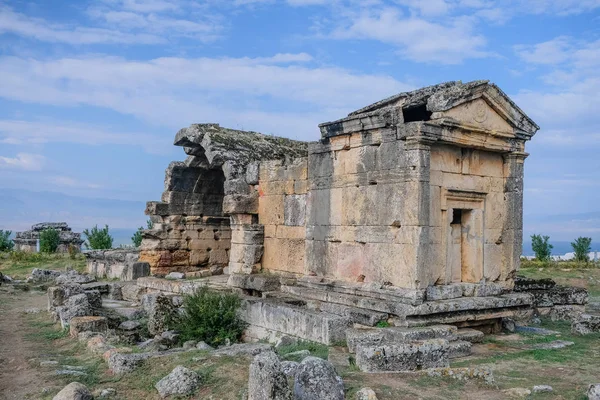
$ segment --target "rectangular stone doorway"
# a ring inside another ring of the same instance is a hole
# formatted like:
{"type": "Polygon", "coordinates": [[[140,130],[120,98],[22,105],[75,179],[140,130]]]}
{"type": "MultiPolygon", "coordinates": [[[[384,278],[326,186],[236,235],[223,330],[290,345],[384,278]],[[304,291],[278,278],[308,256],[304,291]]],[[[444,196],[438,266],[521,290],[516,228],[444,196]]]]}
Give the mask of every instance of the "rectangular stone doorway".
{"type": "Polygon", "coordinates": [[[446,242],[446,283],[458,283],[462,282],[475,283],[480,281],[483,277],[483,227],[484,205],[484,196],[472,193],[456,193],[448,193],[445,212],[446,220],[445,232],[446,242]]]}

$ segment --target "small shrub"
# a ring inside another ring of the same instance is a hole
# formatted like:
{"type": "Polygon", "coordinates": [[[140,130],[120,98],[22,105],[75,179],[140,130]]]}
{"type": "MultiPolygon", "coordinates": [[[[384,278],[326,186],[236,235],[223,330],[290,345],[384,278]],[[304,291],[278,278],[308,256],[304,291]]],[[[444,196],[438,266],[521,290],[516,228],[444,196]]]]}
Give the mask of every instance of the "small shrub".
{"type": "Polygon", "coordinates": [[[536,259],[540,261],[549,261],[551,258],[551,253],[553,246],[549,242],[549,236],[543,236],[535,234],[531,236],[532,244],[532,250],[534,251],[536,259]]]}
{"type": "Polygon", "coordinates": [[[376,327],[381,328],[385,328],[390,327],[390,324],[386,321],[379,321],[376,325],[376,327]]]}
{"type": "Polygon", "coordinates": [[[58,231],[54,229],[44,229],[40,234],[39,238],[40,248],[40,252],[45,253],[55,253],[59,245],[60,241],[60,237],[58,231]]]}
{"type": "Polygon", "coordinates": [[[591,250],[591,243],[592,239],[587,237],[579,237],[573,242],[571,244],[575,254],[575,260],[582,262],[589,262],[589,253],[591,250]]]}
{"type": "Polygon", "coordinates": [[[68,252],[70,259],[74,260],[79,252],[79,250],[75,245],[71,244],[69,244],[68,248],[68,252]]]}
{"type": "Polygon", "coordinates": [[[99,250],[107,249],[111,249],[113,244],[113,238],[109,233],[109,229],[108,225],[101,229],[100,230],[96,224],[91,230],[85,229],[83,232],[87,239],[85,245],[88,249],[99,250]]]}
{"type": "Polygon", "coordinates": [[[14,243],[10,238],[11,233],[12,235],[12,231],[6,230],[0,230],[0,252],[10,251],[14,248],[14,243]]]}
{"type": "MultiPolygon", "coordinates": [[[[143,226],[138,228],[138,229],[131,238],[133,243],[135,247],[139,247],[141,245],[142,241],[142,234],[144,230],[143,226]]],[[[150,219],[147,222],[147,229],[149,230],[153,228],[153,223],[150,219]]]]}
{"type": "Polygon", "coordinates": [[[246,325],[238,316],[238,310],[241,305],[241,299],[236,295],[209,291],[207,287],[202,287],[193,294],[184,296],[183,305],[183,313],[171,324],[180,334],[181,341],[192,340],[201,340],[211,345],[216,346],[224,344],[228,338],[232,343],[240,340],[246,325]]]}

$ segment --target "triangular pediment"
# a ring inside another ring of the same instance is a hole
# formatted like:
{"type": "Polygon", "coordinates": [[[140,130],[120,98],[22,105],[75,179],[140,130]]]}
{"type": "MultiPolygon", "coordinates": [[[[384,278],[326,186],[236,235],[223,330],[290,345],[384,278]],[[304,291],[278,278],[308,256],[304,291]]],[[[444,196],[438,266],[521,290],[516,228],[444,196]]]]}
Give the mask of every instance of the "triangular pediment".
{"type": "Polygon", "coordinates": [[[510,134],[514,134],[516,128],[512,125],[486,102],[482,97],[477,99],[463,103],[446,111],[436,113],[432,115],[432,119],[445,118],[449,118],[458,124],[467,127],[471,127],[488,131],[510,134]]]}

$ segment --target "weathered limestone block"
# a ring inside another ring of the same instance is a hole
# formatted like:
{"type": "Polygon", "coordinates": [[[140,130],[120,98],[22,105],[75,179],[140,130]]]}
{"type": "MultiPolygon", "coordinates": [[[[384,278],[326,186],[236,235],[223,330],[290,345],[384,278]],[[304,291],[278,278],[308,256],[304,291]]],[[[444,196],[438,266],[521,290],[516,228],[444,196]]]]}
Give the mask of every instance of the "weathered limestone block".
{"type": "Polygon", "coordinates": [[[86,386],[78,382],[72,382],[62,389],[57,395],[53,397],[53,400],[93,400],[94,398],[86,386]]]}
{"type": "Polygon", "coordinates": [[[271,332],[277,332],[320,343],[329,344],[345,340],[345,330],[350,326],[350,320],[345,317],[321,312],[317,312],[275,300],[267,299],[256,300],[247,299],[243,304],[240,314],[242,319],[250,325],[250,331],[255,327],[261,328],[271,332]]]}
{"type": "Polygon", "coordinates": [[[313,357],[307,357],[299,364],[295,377],[294,390],[294,398],[300,400],[318,400],[322,399],[341,400],[345,399],[343,381],[337,374],[332,364],[319,358],[313,357]]]}
{"type": "Polygon", "coordinates": [[[484,337],[484,333],[478,330],[467,328],[460,328],[456,333],[456,337],[458,340],[467,341],[473,343],[479,343],[483,341],[484,337]]]}
{"type": "Polygon", "coordinates": [[[449,355],[450,351],[448,341],[443,339],[429,339],[429,340],[409,342],[391,345],[371,346],[358,346],[356,349],[356,362],[362,372],[388,372],[413,371],[421,369],[449,367],[449,355]]]}
{"type": "Polygon", "coordinates": [[[552,321],[573,321],[578,320],[581,315],[585,312],[585,306],[579,305],[556,305],[551,308],[549,315],[552,321]]]}
{"type": "Polygon", "coordinates": [[[534,279],[518,276],[514,280],[514,288],[513,290],[517,292],[535,290],[546,290],[554,288],[557,284],[553,280],[548,278],[544,279],[534,279]]]}
{"type": "Polygon", "coordinates": [[[248,400],[292,400],[292,393],[282,366],[277,356],[274,352],[269,351],[258,354],[253,360],[249,368],[248,395],[248,400]]]}
{"type": "Polygon", "coordinates": [[[68,284],[66,285],[49,287],[47,291],[48,299],[48,311],[53,311],[57,307],[63,305],[66,299],[77,294],[82,294],[84,290],[81,285],[77,284],[68,284]]]}
{"type": "Polygon", "coordinates": [[[196,372],[182,366],[176,366],[170,374],[161,379],[161,380],[154,385],[162,399],[173,395],[178,396],[191,396],[200,386],[202,381],[201,376],[196,373],[196,372]]]}
{"type": "Polygon", "coordinates": [[[584,335],[596,332],[600,332],[600,315],[581,314],[577,319],[573,320],[571,327],[572,333],[579,335],[584,335]]]}
{"type": "Polygon", "coordinates": [[[361,388],[356,394],[355,400],[359,400],[379,400],[378,399],[375,392],[370,388],[361,388]]]}
{"type": "Polygon", "coordinates": [[[108,329],[107,321],[105,317],[87,316],[81,317],[75,317],[70,320],[70,324],[69,331],[71,337],[77,337],[79,333],[88,331],[90,332],[105,333],[108,329]]]}
{"type": "Polygon", "coordinates": [[[472,346],[471,342],[467,341],[459,340],[449,342],[449,349],[448,358],[452,359],[464,357],[471,355],[471,346],[472,346]]]}
{"type": "Polygon", "coordinates": [[[230,274],[228,281],[228,286],[251,290],[262,292],[278,291],[280,287],[280,279],[277,275],[255,274],[250,275],[244,274],[230,274]]]}
{"type": "Polygon", "coordinates": [[[252,191],[247,194],[229,194],[224,197],[223,202],[223,212],[227,214],[255,214],[259,213],[259,196],[257,191],[252,191]]]}
{"type": "Polygon", "coordinates": [[[457,331],[457,327],[450,325],[433,325],[433,326],[409,328],[394,327],[370,329],[358,328],[353,328],[346,330],[346,339],[350,352],[356,352],[359,346],[374,346],[383,344],[424,340],[433,339],[443,339],[451,341],[455,340],[457,331]]]}
{"type": "Polygon", "coordinates": [[[554,305],[566,305],[570,304],[581,305],[585,305],[588,300],[588,293],[585,288],[569,287],[558,286],[545,290],[533,290],[526,292],[534,295],[534,304],[538,307],[550,307],[554,305]]]}
{"type": "Polygon", "coordinates": [[[86,295],[85,293],[74,295],[65,300],[63,305],[56,308],[57,313],[63,329],[68,327],[72,318],[87,316],[93,316],[94,311],[90,304],[86,295]]]}
{"type": "Polygon", "coordinates": [[[264,231],[265,229],[263,225],[233,225],[231,232],[231,242],[234,244],[261,245],[264,241],[265,234],[264,231]]]}

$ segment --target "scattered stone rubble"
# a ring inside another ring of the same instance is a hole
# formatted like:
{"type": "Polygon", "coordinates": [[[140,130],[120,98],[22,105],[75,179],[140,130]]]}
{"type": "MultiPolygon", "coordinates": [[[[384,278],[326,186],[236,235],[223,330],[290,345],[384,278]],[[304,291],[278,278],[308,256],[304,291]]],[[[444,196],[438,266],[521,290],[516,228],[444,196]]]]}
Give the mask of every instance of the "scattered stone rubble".
{"type": "Polygon", "coordinates": [[[81,238],[81,233],[72,232],[72,230],[67,223],[62,222],[58,223],[40,223],[32,226],[31,230],[22,232],[16,232],[14,242],[16,251],[31,252],[37,252],[39,239],[41,232],[47,229],[53,229],[59,231],[59,243],[56,251],[60,253],[68,253],[70,248],[72,251],[79,252],[84,241],[81,238]]]}

